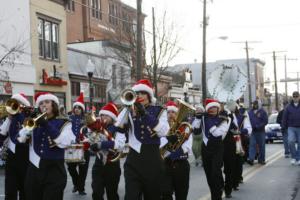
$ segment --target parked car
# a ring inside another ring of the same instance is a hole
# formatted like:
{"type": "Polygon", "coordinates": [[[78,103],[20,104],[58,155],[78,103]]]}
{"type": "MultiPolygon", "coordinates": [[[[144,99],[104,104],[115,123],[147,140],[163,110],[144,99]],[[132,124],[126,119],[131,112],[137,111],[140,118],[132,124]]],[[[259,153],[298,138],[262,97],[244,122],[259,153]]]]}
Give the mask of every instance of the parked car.
{"type": "Polygon", "coordinates": [[[275,114],[271,114],[268,119],[268,123],[265,127],[266,136],[265,141],[266,139],[266,143],[273,143],[274,140],[282,140],[283,138],[283,136],[281,130],[281,126],[276,121],[278,114],[279,113],[273,113],[275,114]]]}

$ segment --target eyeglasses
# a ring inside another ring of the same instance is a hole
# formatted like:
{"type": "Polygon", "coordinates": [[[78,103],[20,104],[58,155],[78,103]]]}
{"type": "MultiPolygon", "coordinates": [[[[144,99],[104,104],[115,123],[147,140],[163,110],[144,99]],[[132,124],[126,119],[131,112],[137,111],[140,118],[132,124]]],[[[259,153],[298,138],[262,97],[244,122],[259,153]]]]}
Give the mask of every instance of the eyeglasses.
{"type": "Polygon", "coordinates": [[[298,98],[300,96],[298,95],[293,95],[293,98],[298,98]]]}

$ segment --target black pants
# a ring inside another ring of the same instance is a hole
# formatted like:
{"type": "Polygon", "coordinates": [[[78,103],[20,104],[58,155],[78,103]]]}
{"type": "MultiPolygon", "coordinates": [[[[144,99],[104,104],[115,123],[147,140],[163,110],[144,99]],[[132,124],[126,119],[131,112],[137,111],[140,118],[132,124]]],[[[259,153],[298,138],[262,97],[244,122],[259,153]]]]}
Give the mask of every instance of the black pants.
{"type": "Polygon", "coordinates": [[[236,172],[235,176],[236,182],[234,185],[234,187],[238,187],[239,184],[242,180],[243,182],[243,175],[242,177],[243,171],[243,166],[244,160],[243,156],[239,155],[236,155],[236,161],[237,159],[236,166],[236,172]]]}
{"type": "Polygon", "coordinates": [[[163,164],[160,153],[159,149],[159,145],[142,144],[140,153],[138,153],[134,150],[132,148],[127,156],[126,161],[124,165],[125,187],[125,200],[140,200],[143,195],[143,200],[158,200],[160,197],[160,185],[157,181],[161,179],[162,168],[163,164]]]}
{"type": "Polygon", "coordinates": [[[167,185],[163,186],[164,189],[161,200],[173,200],[172,195],[174,191],[175,193],[176,200],[186,200],[188,195],[189,186],[189,182],[190,166],[188,161],[186,160],[178,160],[172,161],[168,159],[166,159],[164,163],[165,163],[165,173],[164,171],[165,176],[165,180],[163,180],[163,183],[167,185]]]}
{"type": "Polygon", "coordinates": [[[74,187],[80,192],[83,191],[85,191],[85,182],[88,170],[90,155],[89,151],[85,151],[84,154],[85,163],[68,163],[68,169],[69,173],[71,176],[74,187]],[[77,168],[78,166],[78,170],[77,172],[77,168]]]}
{"type": "Polygon", "coordinates": [[[64,160],[41,160],[39,169],[31,163],[29,165],[25,184],[26,198],[29,200],[63,200],[63,196],[64,190],[66,186],[67,180],[67,176],[64,164],[64,160]]]}
{"type": "Polygon", "coordinates": [[[213,141],[209,140],[207,145],[203,144],[202,145],[202,150],[201,148],[202,155],[203,165],[211,195],[211,199],[214,200],[221,200],[222,198],[223,189],[224,185],[224,182],[222,174],[223,156],[224,149],[222,141],[220,140],[213,141]]]}
{"type": "Polygon", "coordinates": [[[230,141],[224,141],[224,157],[223,155],[224,165],[225,183],[224,190],[225,188],[225,194],[230,195],[232,191],[233,187],[235,187],[235,176],[237,173],[237,169],[236,164],[237,166],[236,153],[236,145],[234,140],[232,139],[234,138],[229,138],[232,140],[230,141]]]}
{"type": "Polygon", "coordinates": [[[28,159],[29,155],[28,146],[22,145],[16,145],[15,154],[13,153],[8,149],[8,153],[5,168],[5,200],[23,200],[25,199],[25,195],[24,186],[27,169],[29,161],[28,159]]]}
{"type": "Polygon", "coordinates": [[[243,161],[247,161],[247,160],[249,156],[249,148],[250,140],[248,135],[243,135],[243,133],[241,136],[241,140],[244,152],[245,152],[245,155],[243,157],[243,161]]]}
{"type": "Polygon", "coordinates": [[[107,200],[119,200],[118,189],[121,173],[120,163],[119,161],[115,162],[109,162],[104,165],[102,161],[97,157],[96,158],[96,159],[92,169],[92,189],[93,191],[92,196],[93,200],[104,200],[104,194],[106,191],[107,200]]]}

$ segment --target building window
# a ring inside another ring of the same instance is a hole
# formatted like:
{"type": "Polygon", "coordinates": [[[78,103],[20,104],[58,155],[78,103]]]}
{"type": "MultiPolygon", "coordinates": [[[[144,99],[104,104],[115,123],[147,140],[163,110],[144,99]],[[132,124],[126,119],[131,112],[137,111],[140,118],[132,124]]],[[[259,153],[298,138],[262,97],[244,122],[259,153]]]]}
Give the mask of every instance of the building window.
{"type": "Polygon", "coordinates": [[[124,89],[125,87],[125,82],[124,81],[126,77],[125,76],[125,72],[124,67],[121,67],[120,70],[120,83],[121,89],[124,89]]]}
{"type": "Polygon", "coordinates": [[[59,59],[59,28],[58,24],[44,19],[39,18],[38,21],[38,28],[39,48],[39,56],[46,59],[57,60],[59,59]]]}
{"type": "Polygon", "coordinates": [[[73,0],[69,0],[67,4],[67,10],[70,11],[74,12],[75,10],[75,1],[73,0]]]}
{"type": "Polygon", "coordinates": [[[80,82],[71,82],[71,96],[79,96],[80,94],[80,82]]]}
{"type": "Polygon", "coordinates": [[[127,33],[128,33],[132,30],[130,28],[131,26],[131,25],[129,21],[130,21],[129,15],[124,9],[122,12],[122,30],[126,32],[127,33]]]}
{"type": "Polygon", "coordinates": [[[92,17],[99,19],[103,18],[102,17],[101,12],[101,0],[91,0],[91,9],[92,17]]]}
{"type": "Polygon", "coordinates": [[[116,89],[116,81],[117,83],[116,76],[116,65],[112,65],[112,88],[115,89],[116,89]]]}
{"type": "Polygon", "coordinates": [[[115,4],[111,3],[109,5],[109,23],[113,24],[114,25],[118,25],[118,17],[117,6],[115,4]]]}

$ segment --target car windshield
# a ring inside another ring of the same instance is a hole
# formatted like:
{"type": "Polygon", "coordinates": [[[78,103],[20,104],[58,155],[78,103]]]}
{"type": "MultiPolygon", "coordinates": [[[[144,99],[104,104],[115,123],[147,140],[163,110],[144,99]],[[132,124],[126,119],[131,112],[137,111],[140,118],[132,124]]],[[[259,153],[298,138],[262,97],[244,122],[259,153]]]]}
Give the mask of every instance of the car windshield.
{"type": "Polygon", "coordinates": [[[270,124],[274,124],[278,122],[276,122],[277,118],[277,114],[273,114],[269,116],[268,123],[270,124]]]}

